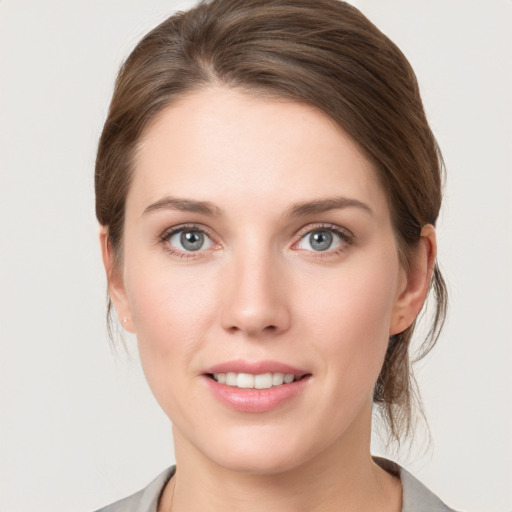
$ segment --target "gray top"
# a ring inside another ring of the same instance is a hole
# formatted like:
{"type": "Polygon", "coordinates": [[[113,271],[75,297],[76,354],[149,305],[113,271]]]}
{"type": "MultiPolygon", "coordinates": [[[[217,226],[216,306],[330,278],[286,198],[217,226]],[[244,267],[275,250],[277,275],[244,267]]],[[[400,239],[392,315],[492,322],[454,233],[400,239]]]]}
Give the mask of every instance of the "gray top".
{"type": "MultiPolygon", "coordinates": [[[[400,477],[403,490],[401,512],[456,512],[448,507],[436,496],[413,476],[408,472],[397,464],[386,459],[374,457],[374,460],[384,469],[392,474],[400,477]]],[[[130,496],[98,510],[97,512],[157,512],[158,501],[165,486],[175,472],[175,465],[164,471],[146,487],[140,491],[130,496]]]]}

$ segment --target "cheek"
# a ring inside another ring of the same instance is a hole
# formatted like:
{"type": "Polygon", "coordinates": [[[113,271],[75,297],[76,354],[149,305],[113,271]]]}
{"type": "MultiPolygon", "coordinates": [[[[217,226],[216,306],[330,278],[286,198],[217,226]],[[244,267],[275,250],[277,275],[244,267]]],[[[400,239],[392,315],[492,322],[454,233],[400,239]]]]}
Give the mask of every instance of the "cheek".
{"type": "Polygon", "coordinates": [[[320,280],[316,279],[314,293],[302,294],[308,298],[307,308],[314,311],[319,323],[322,318],[324,323],[335,328],[341,328],[346,331],[348,336],[356,331],[365,332],[380,331],[388,334],[391,315],[396,301],[399,264],[393,255],[374,257],[370,254],[367,258],[360,258],[352,264],[348,264],[338,272],[333,272],[320,280]]]}
{"type": "MultiPolygon", "coordinates": [[[[387,257],[385,253],[379,253],[379,258],[358,259],[355,265],[348,265],[337,274],[333,273],[322,281],[315,284],[315,293],[310,293],[307,300],[301,308],[309,319],[308,325],[304,325],[304,329],[310,329],[310,339],[316,340],[325,356],[324,360],[326,365],[336,366],[336,371],[353,377],[347,381],[359,382],[367,377],[369,382],[376,379],[382,365],[389,338],[389,332],[393,308],[395,304],[399,264],[392,249],[387,257]]],[[[304,296],[304,292],[299,291],[296,296],[304,296]]]]}
{"type": "Polygon", "coordinates": [[[127,289],[133,321],[137,337],[141,359],[149,381],[154,371],[168,372],[172,365],[189,361],[201,343],[205,332],[212,319],[212,305],[215,295],[213,283],[199,269],[179,268],[156,264],[150,265],[129,267],[127,273],[127,289]]]}
{"type": "Polygon", "coordinates": [[[204,280],[197,268],[194,273],[183,268],[178,270],[164,266],[147,265],[130,268],[126,275],[130,275],[127,287],[142,367],[148,383],[156,399],[169,418],[187,417],[190,408],[195,399],[194,395],[197,391],[192,385],[199,369],[198,360],[211,319],[212,300],[214,296],[213,288],[201,284],[204,280]],[[183,396],[187,397],[186,401],[181,400],[183,396]]]}

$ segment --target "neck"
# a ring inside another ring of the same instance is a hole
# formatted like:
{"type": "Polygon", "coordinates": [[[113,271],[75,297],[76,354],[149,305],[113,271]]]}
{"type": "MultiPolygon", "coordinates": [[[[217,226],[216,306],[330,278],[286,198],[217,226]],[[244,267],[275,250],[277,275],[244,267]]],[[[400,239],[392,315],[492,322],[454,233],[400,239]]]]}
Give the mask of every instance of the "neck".
{"type": "Polygon", "coordinates": [[[293,468],[268,474],[239,472],[217,465],[195,449],[178,430],[174,428],[174,437],[176,449],[177,473],[164,493],[158,512],[169,512],[172,497],[172,512],[191,512],[237,510],[245,512],[267,510],[279,510],[283,512],[295,512],[299,510],[307,510],[312,512],[347,511],[379,511],[399,512],[401,508],[401,485],[399,480],[387,473],[373,462],[370,453],[370,428],[363,437],[360,431],[349,432],[335,443],[303,464],[293,468]]]}

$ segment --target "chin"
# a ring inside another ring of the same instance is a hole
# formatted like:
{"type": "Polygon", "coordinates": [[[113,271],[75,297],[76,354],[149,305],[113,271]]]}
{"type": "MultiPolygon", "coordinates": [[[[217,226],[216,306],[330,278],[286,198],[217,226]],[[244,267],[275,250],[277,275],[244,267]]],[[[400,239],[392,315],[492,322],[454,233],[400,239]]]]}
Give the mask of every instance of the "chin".
{"type": "Polygon", "coordinates": [[[234,472],[242,474],[261,475],[273,475],[285,473],[293,470],[300,466],[302,461],[300,455],[296,453],[292,454],[287,450],[282,453],[277,453],[271,449],[267,449],[265,454],[260,449],[257,454],[250,450],[245,450],[245,453],[232,453],[218,461],[218,464],[225,469],[234,472]]]}
{"type": "Polygon", "coordinates": [[[273,428],[265,428],[263,432],[251,428],[247,431],[228,436],[230,440],[212,440],[203,453],[208,458],[217,465],[226,470],[243,474],[262,475],[275,475],[295,470],[308,463],[319,453],[324,451],[327,447],[318,442],[312,444],[309,436],[294,435],[289,428],[281,432],[273,428]]]}

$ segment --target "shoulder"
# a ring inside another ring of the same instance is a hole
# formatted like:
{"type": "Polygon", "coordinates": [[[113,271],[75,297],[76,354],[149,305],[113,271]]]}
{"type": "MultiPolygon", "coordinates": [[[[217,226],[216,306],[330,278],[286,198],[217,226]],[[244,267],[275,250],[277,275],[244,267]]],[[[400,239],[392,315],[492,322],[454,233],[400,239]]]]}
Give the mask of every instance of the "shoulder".
{"type": "Polygon", "coordinates": [[[175,465],[164,471],[147,486],[143,489],[136,493],[98,510],[95,512],[157,512],[158,501],[165,486],[175,472],[175,465]]]}
{"type": "Polygon", "coordinates": [[[396,463],[383,458],[374,457],[374,461],[385,470],[392,474],[399,476],[402,484],[402,512],[456,512],[449,507],[438,497],[410,473],[396,463]]]}

